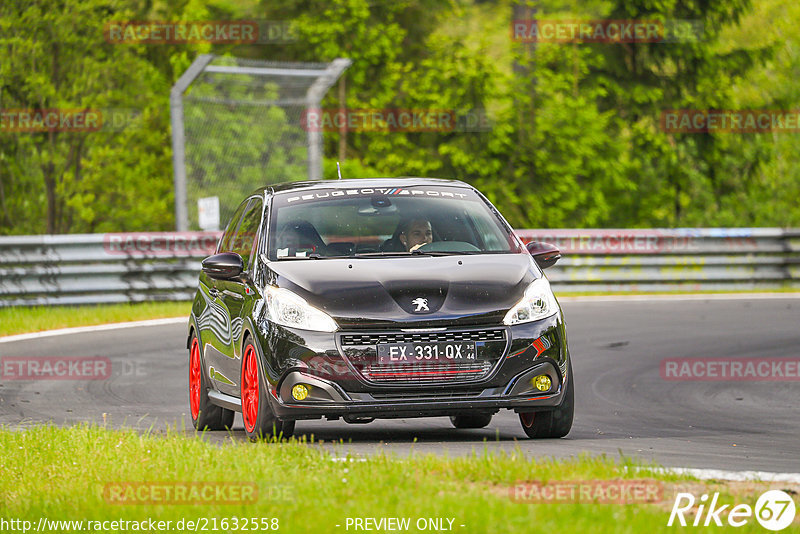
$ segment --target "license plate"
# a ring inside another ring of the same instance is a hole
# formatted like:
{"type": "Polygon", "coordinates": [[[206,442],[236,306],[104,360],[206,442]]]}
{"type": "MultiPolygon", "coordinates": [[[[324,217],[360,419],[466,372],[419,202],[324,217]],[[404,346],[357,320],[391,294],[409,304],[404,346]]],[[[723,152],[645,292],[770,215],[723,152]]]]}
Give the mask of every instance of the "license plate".
{"type": "Polygon", "coordinates": [[[376,345],[379,363],[384,364],[396,364],[444,361],[448,362],[473,361],[477,359],[476,342],[441,342],[439,343],[399,343],[395,344],[385,343],[376,345]]]}

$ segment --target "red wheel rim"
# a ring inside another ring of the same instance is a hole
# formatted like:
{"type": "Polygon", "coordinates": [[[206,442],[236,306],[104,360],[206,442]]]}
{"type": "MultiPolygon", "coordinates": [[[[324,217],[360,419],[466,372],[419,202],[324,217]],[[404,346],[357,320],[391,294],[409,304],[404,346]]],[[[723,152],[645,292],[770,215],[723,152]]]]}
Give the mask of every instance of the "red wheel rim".
{"type": "Polygon", "coordinates": [[[201,370],[198,338],[194,338],[190,350],[190,364],[189,387],[189,396],[191,415],[193,420],[197,420],[199,413],[201,378],[201,370]]]}
{"type": "Polygon", "coordinates": [[[241,385],[242,393],[242,409],[244,424],[247,431],[252,433],[255,428],[259,405],[259,388],[257,364],[256,351],[252,345],[248,345],[243,356],[241,385]]]}
{"type": "Polygon", "coordinates": [[[520,418],[522,423],[525,427],[530,428],[533,424],[535,416],[535,412],[530,412],[532,413],[520,413],[520,418]]]}

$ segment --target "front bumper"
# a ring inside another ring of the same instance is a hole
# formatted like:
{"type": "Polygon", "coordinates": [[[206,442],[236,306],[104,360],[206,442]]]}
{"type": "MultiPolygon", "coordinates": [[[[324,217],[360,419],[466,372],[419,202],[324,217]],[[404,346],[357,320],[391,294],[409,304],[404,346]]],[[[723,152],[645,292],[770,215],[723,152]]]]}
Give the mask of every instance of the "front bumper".
{"type": "Polygon", "coordinates": [[[505,347],[489,373],[479,380],[401,384],[381,384],[368,381],[335,340],[329,335],[311,334],[268,325],[272,332],[267,337],[264,354],[270,383],[270,401],[273,412],[281,419],[308,419],[349,417],[358,418],[399,418],[441,416],[475,413],[494,413],[502,409],[526,412],[551,409],[562,404],[566,384],[569,354],[563,320],[560,313],[542,320],[506,328],[505,347]],[[531,378],[543,374],[550,376],[553,385],[547,392],[540,392],[531,385],[531,378]],[[295,384],[305,384],[312,393],[303,401],[294,401],[291,392],[295,384]],[[543,338],[547,347],[543,350],[543,338]],[[288,355],[284,360],[280,354],[288,355]]]}
{"type": "Polygon", "coordinates": [[[483,389],[473,394],[467,392],[438,394],[434,392],[397,394],[388,397],[367,393],[347,393],[336,385],[300,372],[294,372],[287,376],[280,390],[274,392],[271,398],[273,411],[280,419],[317,419],[323,417],[330,419],[349,416],[364,418],[397,418],[426,417],[481,413],[494,413],[501,409],[512,409],[519,412],[529,412],[555,408],[562,403],[566,382],[572,377],[560,375],[554,362],[542,361],[504,387],[483,389]],[[322,389],[331,399],[300,402],[284,402],[283,399],[291,399],[291,387],[299,382],[315,389],[322,389]],[[525,390],[530,379],[541,374],[559,375],[558,381],[554,381],[553,391],[545,393],[524,392],[514,391],[518,388],[525,390]]]}

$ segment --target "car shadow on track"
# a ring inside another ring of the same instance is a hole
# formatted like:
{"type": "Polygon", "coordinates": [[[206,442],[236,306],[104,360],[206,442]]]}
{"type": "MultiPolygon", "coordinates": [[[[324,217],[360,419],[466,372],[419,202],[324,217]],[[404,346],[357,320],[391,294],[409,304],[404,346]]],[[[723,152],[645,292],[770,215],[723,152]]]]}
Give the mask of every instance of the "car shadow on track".
{"type": "MultiPolygon", "coordinates": [[[[384,420],[363,425],[348,424],[340,421],[329,422],[309,421],[298,422],[293,439],[300,442],[313,443],[324,442],[329,443],[378,444],[389,442],[393,444],[404,443],[460,443],[509,442],[524,439],[522,432],[515,433],[492,425],[483,429],[460,430],[451,427],[449,421],[445,420],[441,421],[428,420],[427,427],[425,422],[409,423],[405,420],[388,422],[384,420]]],[[[233,429],[227,432],[206,432],[203,437],[213,442],[233,441],[249,441],[240,423],[236,421],[233,429]]],[[[190,435],[195,431],[190,429],[186,433],[190,435]]]]}

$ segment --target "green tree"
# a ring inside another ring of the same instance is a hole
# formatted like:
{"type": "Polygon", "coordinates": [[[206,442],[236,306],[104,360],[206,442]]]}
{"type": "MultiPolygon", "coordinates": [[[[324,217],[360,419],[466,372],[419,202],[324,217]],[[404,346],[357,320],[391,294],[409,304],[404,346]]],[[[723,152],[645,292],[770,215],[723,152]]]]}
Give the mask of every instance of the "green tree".
{"type": "Polygon", "coordinates": [[[604,60],[590,73],[594,83],[607,89],[607,96],[600,103],[602,110],[614,110],[632,130],[633,176],[637,185],[637,194],[621,198],[618,208],[622,216],[618,222],[624,225],[658,226],[736,224],[721,213],[726,199],[740,189],[743,180],[742,171],[751,173],[755,167],[748,165],[747,157],[761,157],[761,153],[746,150],[741,141],[715,135],[667,134],[659,129],[660,112],[670,109],[729,109],[731,105],[731,88],[748,75],[755,65],[769,57],[772,51],[769,47],[755,48],[741,45],[721,51],[716,45],[720,29],[726,25],[735,25],[750,8],[749,0],[711,0],[689,4],[675,0],[656,3],[635,0],[615,3],[606,16],[610,19],[691,21],[701,26],[694,38],[674,42],[636,43],[612,46],[591,45],[604,60]]]}
{"type": "MultiPolygon", "coordinates": [[[[148,203],[168,195],[165,187],[151,187],[169,173],[169,154],[162,150],[144,154],[148,147],[165,146],[170,140],[164,128],[152,128],[153,122],[165,117],[167,81],[135,47],[108,43],[103,38],[104,25],[114,16],[129,20],[130,12],[117,10],[115,2],[103,0],[65,0],[60,2],[9,0],[0,5],[0,45],[4,57],[0,64],[3,107],[30,110],[56,109],[99,110],[108,118],[106,111],[112,108],[134,110],[144,118],[129,124],[130,128],[142,128],[137,134],[115,131],[106,127],[99,131],[3,132],[0,141],[0,158],[16,162],[11,180],[20,194],[33,195],[32,201],[45,207],[31,212],[32,220],[17,227],[14,219],[8,231],[48,232],[93,231],[101,220],[127,217],[133,212],[150,210],[148,203]],[[119,184],[120,176],[108,174],[110,165],[102,165],[100,161],[113,162],[127,158],[129,177],[136,179],[130,186],[137,194],[121,198],[108,192],[119,184]],[[142,141],[133,147],[123,144],[131,139],[142,141]],[[124,158],[131,151],[136,156],[124,158]],[[159,161],[150,160],[155,153],[159,161]]],[[[143,216],[150,224],[163,227],[167,222],[162,212],[157,217],[143,216]]],[[[17,198],[21,206],[27,201],[17,198]]],[[[18,208],[15,217],[23,215],[18,208]]]]}
{"type": "MultiPolygon", "coordinates": [[[[345,177],[420,175],[462,179],[481,187],[517,227],[779,225],[800,225],[800,153],[797,134],[669,134],[658,123],[664,109],[795,109],[800,107],[800,90],[795,82],[800,68],[799,8],[789,0],[709,0],[687,3],[676,0],[554,0],[530,2],[515,8],[516,0],[400,0],[393,2],[366,0],[180,0],[160,3],[143,0],[6,0],[0,4],[0,106],[4,109],[127,109],[135,112],[125,127],[91,132],[15,132],[0,128],[0,233],[42,233],[172,229],[173,223],[172,175],[168,93],[172,84],[200,53],[273,60],[321,62],[348,56],[354,64],[346,73],[346,106],[351,109],[395,108],[453,110],[460,115],[487,115],[492,128],[479,131],[395,132],[347,132],[345,177]],[[512,13],[534,11],[537,17],[571,19],[695,20],[705,28],[699,40],[669,43],[519,45],[508,38],[512,13]],[[154,45],[110,44],[103,37],[104,24],[113,20],[237,20],[291,20],[298,39],[294,44],[222,45],[196,44],[154,45]]],[[[228,122],[188,142],[204,159],[190,162],[188,171],[197,179],[236,167],[238,176],[259,179],[266,163],[289,180],[304,178],[303,154],[275,151],[276,139],[303,134],[295,119],[270,106],[240,112],[185,106],[186,124],[201,124],[227,116],[228,122]],[[224,146],[220,139],[247,138],[248,142],[224,146]]],[[[325,133],[325,177],[336,176],[332,156],[339,153],[339,133],[325,133]]],[[[276,89],[267,85],[234,88],[236,98],[255,101],[276,89]]],[[[207,194],[243,196],[250,185],[215,192],[209,184],[207,194]]],[[[322,102],[325,108],[340,106],[335,89],[322,102]]],[[[189,96],[204,97],[199,83],[189,96]]]]}

